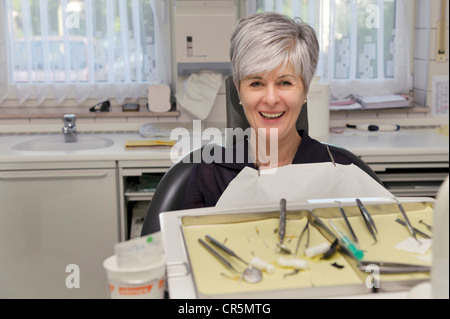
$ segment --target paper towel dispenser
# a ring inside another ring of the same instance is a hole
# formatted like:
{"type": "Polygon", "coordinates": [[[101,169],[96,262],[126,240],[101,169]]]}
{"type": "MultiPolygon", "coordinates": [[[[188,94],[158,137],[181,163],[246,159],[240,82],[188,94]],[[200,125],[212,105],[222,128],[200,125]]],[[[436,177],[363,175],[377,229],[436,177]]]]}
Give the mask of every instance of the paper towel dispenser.
{"type": "Polygon", "coordinates": [[[188,76],[194,73],[198,73],[206,70],[224,74],[224,75],[231,74],[231,66],[230,62],[219,62],[215,63],[177,63],[177,69],[178,75],[183,76],[188,76]]]}
{"type": "Polygon", "coordinates": [[[175,11],[175,38],[176,52],[177,74],[183,76],[187,76],[204,70],[208,70],[225,74],[230,74],[231,70],[229,59],[229,45],[230,39],[236,20],[234,6],[234,1],[226,0],[221,1],[177,1],[175,11]]]}

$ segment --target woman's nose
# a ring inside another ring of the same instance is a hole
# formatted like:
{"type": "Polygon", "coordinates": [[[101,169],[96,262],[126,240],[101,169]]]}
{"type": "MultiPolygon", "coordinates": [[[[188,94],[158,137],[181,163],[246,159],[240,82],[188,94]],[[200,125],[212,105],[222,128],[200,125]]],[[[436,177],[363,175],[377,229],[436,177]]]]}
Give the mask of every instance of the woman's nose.
{"type": "Polygon", "coordinates": [[[264,94],[264,99],[267,104],[271,106],[272,106],[276,105],[280,100],[280,98],[279,96],[275,85],[267,85],[264,94]]]}

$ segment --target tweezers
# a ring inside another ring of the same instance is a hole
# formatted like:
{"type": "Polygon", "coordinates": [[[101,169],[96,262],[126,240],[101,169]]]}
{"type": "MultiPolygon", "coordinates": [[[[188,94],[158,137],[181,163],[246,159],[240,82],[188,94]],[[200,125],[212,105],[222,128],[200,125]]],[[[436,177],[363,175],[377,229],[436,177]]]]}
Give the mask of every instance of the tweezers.
{"type": "Polygon", "coordinates": [[[377,243],[377,239],[375,234],[378,233],[377,229],[373,220],[367,209],[362,203],[360,199],[356,198],[356,201],[364,221],[369,231],[373,238],[374,238],[375,242],[374,244],[377,243]]]}
{"type": "Polygon", "coordinates": [[[350,224],[346,214],[339,201],[334,201],[337,202],[339,205],[340,211],[343,218],[350,233],[353,239],[354,243],[358,243],[358,240],[355,233],[354,232],[352,227],[350,224]]]}
{"type": "MultiPolygon", "coordinates": [[[[433,238],[432,237],[416,228],[412,227],[414,230],[416,234],[420,235],[425,238],[429,239],[433,238]]],[[[398,223],[404,226],[407,226],[407,223],[402,220],[397,218],[396,221],[398,223]]]]}
{"type": "Polygon", "coordinates": [[[295,254],[297,255],[301,240],[306,230],[308,231],[308,234],[306,246],[307,248],[309,245],[309,220],[307,220],[307,222],[305,226],[299,236],[296,247],[295,254]]]}
{"type": "Polygon", "coordinates": [[[372,265],[376,265],[378,268],[380,274],[387,274],[404,273],[427,272],[431,272],[431,267],[429,266],[416,265],[412,264],[396,263],[392,262],[372,261],[359,261],[359,269],[362,271],[366,271],[366,267],[372,265]]]}
{"type": "Polygon", "coordinates": [[[280,201],[279,216],[279,237],[280,245],[283,245],[283,243],[285,235],[287,211],[286,208],[286,199],[282,198],[280,201]]]}
{"type": "Polygon", "coordinates": [[[415,240],[421,244],[422,244],[417,238],[416,232],[414,228],[412,226],[401,203],[396,199],[398,198],[394,198],[395,202],[396,201],[399,208],[403,217],[405,220],[406,225],[409,231],[415,240]]]}

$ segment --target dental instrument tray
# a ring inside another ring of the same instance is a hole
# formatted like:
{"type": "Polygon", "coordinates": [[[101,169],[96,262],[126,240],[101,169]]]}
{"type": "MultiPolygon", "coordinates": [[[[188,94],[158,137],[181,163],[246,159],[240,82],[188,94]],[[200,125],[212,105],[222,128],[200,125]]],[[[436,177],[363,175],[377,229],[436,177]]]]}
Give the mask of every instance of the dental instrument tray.
{"type": "Polygon", "coordinates": [[[160,214],[161,228],[164,240],[168,286],[171,298],[314,298],[366,294],[372,292],[395,292],[406,291],[419,283],[430,280],[432,232],[423,224],[431,225],[433,220],[433,209],[435,200],[431,198],[360,198],[357,205],[356,199],[334,199],[287,203],[287,217],[283,244],[287,249],[279,250],[279,204],[233,208],[207,208],[167,212],[160,214]],[[233,257],[221,255],[239,271],[233,273],[218,258],[198,242],[200,238],[203,242],[209,235],[232,250],[243,259],[263,271],[263,279],[256,283],[245,282],[240,276],[247,266],[233,257]],[[396,221],[404,216],[399,208],[400,201],[411,225],[427,234],[429,238],[418,236],[420,242],[412,237],[407,227],[396,221]],[[376,225],[376,240],[368,230],[366,221],[360,211],[361,202],[376,225]],[[363,253],[357,259],[347,240],[363,253]],[[358,242],[352,242],[353,236],[348,228],[349,224],[358,242]],[[319,249],[323,249],[317,254],[310,253],[319,249]]]}

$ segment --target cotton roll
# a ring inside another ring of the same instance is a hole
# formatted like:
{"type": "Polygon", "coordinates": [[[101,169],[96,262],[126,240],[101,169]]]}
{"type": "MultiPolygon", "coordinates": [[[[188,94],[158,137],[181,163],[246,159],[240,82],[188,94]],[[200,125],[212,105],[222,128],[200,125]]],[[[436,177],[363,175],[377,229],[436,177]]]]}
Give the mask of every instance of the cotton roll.
{"type": "Polygon", "coordinates": [[[281,256],[278,260],[278,264],[283,267],[291,267],[297,269],[305,269],[309,267],[309,265],[307,261],[298,259],[286,259],[282,257],[281,256]]]}
{"type": "Polygon", "coordinates": [[[275,267],[271,264],[268,263],[257,257],[255,257],[250,260],[250,265],[257,268],[264,270],[269,274],[274,272],[275,271],[275,267]]]}
{"type": "Polygon", "coordinates": [[[330,248],[330,245],[327,243],[322,243],[322,244],[309,248],[308,247],[305,251],[305,255],[310,258],[323,254],[330,248]]]}

